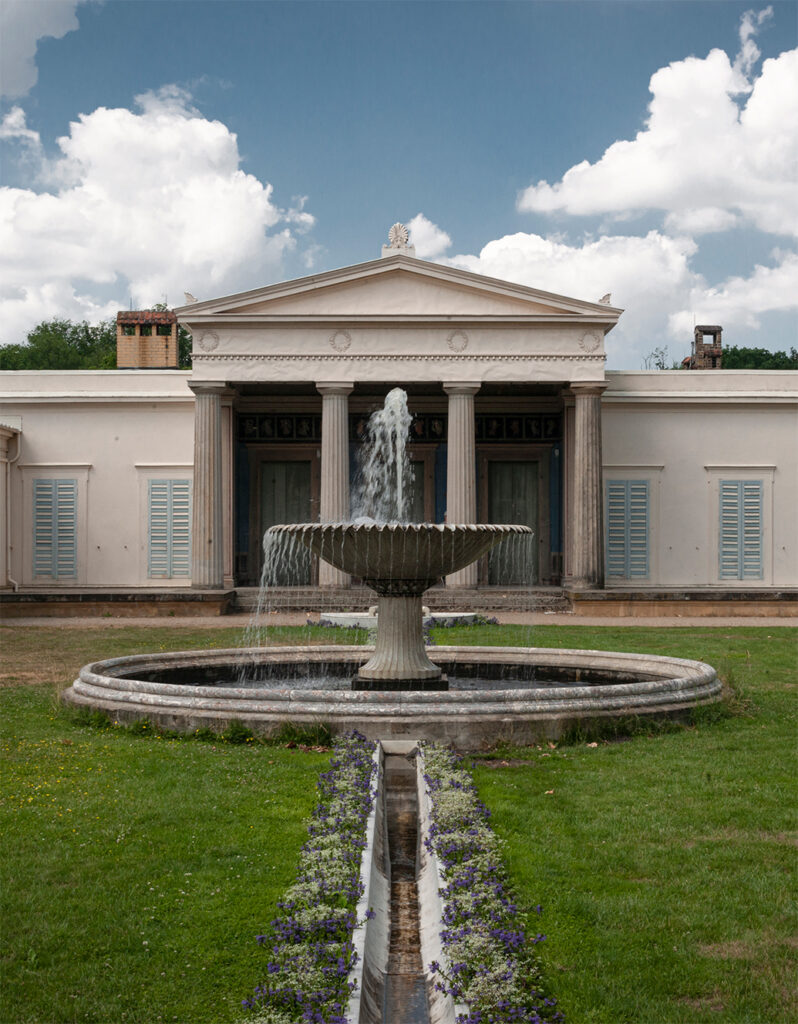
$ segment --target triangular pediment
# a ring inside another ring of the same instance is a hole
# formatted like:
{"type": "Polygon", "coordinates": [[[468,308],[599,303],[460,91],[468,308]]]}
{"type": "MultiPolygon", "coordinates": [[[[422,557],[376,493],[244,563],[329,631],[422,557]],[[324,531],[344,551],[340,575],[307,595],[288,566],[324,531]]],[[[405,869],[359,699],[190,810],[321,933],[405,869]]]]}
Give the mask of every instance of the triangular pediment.
{"type": "Polygon", "coordinates": [[[266,287],[249,292],[190,305],[177,311],[189,322],[193,317],[279,318],[326,317],[361,319],[392,317],[468,318],[481,317],[592,317],[620,312],[606,305],[589,303],[405,256],[393,256],[377,261],[266,287]]]}

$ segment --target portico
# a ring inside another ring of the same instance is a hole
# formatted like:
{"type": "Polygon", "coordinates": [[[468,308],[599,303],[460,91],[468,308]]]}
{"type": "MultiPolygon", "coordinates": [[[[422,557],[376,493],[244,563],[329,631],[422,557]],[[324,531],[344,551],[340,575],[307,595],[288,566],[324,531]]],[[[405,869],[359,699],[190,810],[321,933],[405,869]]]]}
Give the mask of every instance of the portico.
{"type": "MultiPolygon", "coordinates": [[[[447,588],[572,582],[583,589],[603,587],[601,393],[604,388],[604,338],[622,311],[602,303],[585,302],[419,260],[402,244],[387,247],[383,259],[181,308],[176,313],[193,335],[193,368],[190,385],[195,394],[192,586],[205,590],[258,581],[261,531],[272,522],[306,520],[336,521],[348,517],[354,458],[364,422],[392,386],[406,389],[412,415],[411,450],[416,482],[415,518],[454,522],[524,522],[536,531],[531,548],[500,553],[446,578],[447,588]]],[[[350,580],[323,562],[307,568],[306,584],[345,588],[350,580]]]]}

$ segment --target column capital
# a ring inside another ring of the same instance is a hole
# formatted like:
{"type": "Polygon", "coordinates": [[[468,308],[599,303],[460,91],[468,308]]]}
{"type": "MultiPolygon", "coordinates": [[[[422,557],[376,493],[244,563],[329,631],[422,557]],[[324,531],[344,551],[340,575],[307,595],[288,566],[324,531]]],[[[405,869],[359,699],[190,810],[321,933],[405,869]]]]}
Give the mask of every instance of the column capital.
{"type": "Polygon", "coordinates": [[[481,388],[481,382],[456,382],[444,381],[442,384],[444,392],[449,395],[475,395],[481,388]]]}
{"type": "Polygon", "coordinates": [[[188,385],[195,395],[221,395],[227,388],[226,382],[210,381],[189,381],[188,385]]]}
{"type": "Polygon", "coordinates": [[[589,395],[596,395],[600,396],[608,387],[608,382],[604,381],[576,381],[568,383],[569,388],[574,394],[589,395]]]}
{"type": "MultiPolygon", "coordinates": [[[[21,432],[17,429],[0,425],[0,455],[4,460],[7,455],[9,443],[13,437],[19,438],[21,432]]],[[[5,513],[4,507],[0,512],[5,513]]]]}
{"type": "Polygon", "coordinates": [[[328,395],[335,395],[348,396],[352,391],[354,387],[354,382],[350,381],[332,381],[330,382],[324,381],[322,382],[315,382],[316,390],[323,396],[328,395]]]}

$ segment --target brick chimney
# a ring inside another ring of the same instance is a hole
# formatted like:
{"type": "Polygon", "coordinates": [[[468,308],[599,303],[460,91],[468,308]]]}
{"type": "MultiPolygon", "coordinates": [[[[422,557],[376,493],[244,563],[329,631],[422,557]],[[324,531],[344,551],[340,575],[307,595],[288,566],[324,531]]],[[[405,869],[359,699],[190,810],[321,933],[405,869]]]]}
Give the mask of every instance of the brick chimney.
{"type": "Polygon", "coordinates": [[[152,368],[178,368],[179,363],[178,350],[178,330],[176,314],[171,311],[146,311],[120,311],[117,315],[117,367],[121,369],[152,368]]]}
{"type": "Polygon", "coordinates": [[[722,361],[722,327],[717,325],[697,325],[694,329],[694,337],[691,355],[684,361],[690,369],[721,369],[722,361]]]}

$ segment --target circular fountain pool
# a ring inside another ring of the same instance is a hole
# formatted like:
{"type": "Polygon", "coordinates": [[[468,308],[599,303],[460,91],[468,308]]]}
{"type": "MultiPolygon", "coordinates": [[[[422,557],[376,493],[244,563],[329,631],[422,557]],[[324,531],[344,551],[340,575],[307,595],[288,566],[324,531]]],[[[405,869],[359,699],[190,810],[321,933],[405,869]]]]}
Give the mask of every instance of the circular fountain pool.
{"type": "Polygon", "coordinates": [[[241,649],[121,657],[86,665],[64,697],[68,703],[101,709],[120,722],[147,719],[155,726],[186,732],[205,727],[221,732],[235,719],[257,733],[269,734],[289,722],[299,725],[327,724],[335,733],[357,729],[371,738],[426,738],[453,744],[460,749],[477,749],[504,741],[522,744],[557,737],[574,724],[609,717],[683,715],[696,705],[719,700],[721,685],[713,668],[703,663],[668,657],[611,652],[531,648],[435,647],[428,653],[449,678],[449,691],[351,691],[350,680],[374,652],[368,647],[332,646],[241,649]]]}

